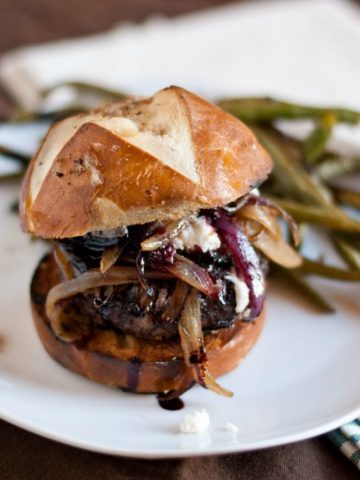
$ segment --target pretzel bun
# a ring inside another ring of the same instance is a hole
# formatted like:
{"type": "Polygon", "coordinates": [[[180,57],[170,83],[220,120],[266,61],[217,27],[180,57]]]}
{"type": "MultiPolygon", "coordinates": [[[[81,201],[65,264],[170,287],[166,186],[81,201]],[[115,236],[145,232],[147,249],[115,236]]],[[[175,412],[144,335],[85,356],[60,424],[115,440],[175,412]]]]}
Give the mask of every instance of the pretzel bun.
{"type": "MultiPolygon", "coordinates": [[[[40,262],[34,274],[31,286],[31,299],[33,319],[41,341],[50,356],[65,367],[92,380],[111,386],[117,386],[125,390],[141,393],[157,393],[191,386],[193,381],[191,371],[185,364],[179,340],[157,341],[143,340],[139,338],[130,338],[114,331],[98,330],[91,337],[80,344],[64,342],[56,337],[50,326],[45,313],[44,302],[49,289],[61,280],[53,255],[49,255],[40,262]]],[[[264,311],[254,322],[246,323],[237,320],[233,327],[220,330],[206,334],[204,338],[208,361],[208,367],[213,376],[218,377],[234,369],[247,354],[255,343],[262,330],[265,316],[264,311]]]]}
{"type": "Polygon", "coordinates": [[[224,205],[239,198],[266,178],[271,169],[271,160],[249,129],[237,119],[201,98],[179,87],[170,87],[160,91],[150,98],[129,98],[86,113],[70,117],[53,125],[33,159],[24,180],[20,202],[22,227],[24,231],[45,238],[67,238],[84,235],[91,231],[115,229],[120,226],[181,218],[196,210],[224,205]]]}

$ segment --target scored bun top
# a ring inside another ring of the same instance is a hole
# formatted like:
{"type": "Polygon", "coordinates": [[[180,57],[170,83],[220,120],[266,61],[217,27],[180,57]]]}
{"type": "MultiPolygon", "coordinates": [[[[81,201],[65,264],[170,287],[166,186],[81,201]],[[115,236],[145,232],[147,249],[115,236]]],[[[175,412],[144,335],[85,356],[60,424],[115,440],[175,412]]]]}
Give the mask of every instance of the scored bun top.
{"type": "Polygon", "coordinates": [[[264,180],[271,170],[271,160],[254,135],[242,122],[201,98],[179,87],[169,87],[148,98],[131,97],[61,121],[52,126],[29,166],[23,182],[20,206],[22,227],[24,231],[45,238],[67,238],[84,235],[89,232],[114,229],[123,225],[141,224],[156,220],[160,221],[180,218],[202,208],[214,208],[236,200],[264,180]]]}

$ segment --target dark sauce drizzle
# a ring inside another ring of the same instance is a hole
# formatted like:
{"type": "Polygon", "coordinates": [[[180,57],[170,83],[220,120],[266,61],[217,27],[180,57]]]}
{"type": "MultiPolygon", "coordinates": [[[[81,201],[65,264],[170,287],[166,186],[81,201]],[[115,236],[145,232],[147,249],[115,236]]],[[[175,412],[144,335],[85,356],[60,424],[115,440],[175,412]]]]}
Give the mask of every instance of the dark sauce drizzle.
{"type": "Polygon", "coordinates": [[[132,391],[136,391],[139,382],[140,372],[142,362],[138,357],[134,357],[129,360],[128,365],[128,370],[127,385],[129,390],[132,391]]]}
{"type": "Polygon", "coordinates": [[[182,399],[178,397],[167,399],[167,398],[169,394],[160,393],[157,396],[158,403],[160,407],[166,410],[174,411],[182,409],[184,407],[184,403],[182,399]]]}

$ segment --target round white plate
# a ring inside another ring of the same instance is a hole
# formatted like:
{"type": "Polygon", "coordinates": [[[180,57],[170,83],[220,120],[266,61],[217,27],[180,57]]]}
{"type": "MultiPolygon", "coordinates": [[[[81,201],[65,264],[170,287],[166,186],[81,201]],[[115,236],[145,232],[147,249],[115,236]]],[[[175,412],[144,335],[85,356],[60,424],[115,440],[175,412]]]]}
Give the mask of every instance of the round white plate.
{"type": "MultiPolygon", "coordinates": [[[[28,292],[31,275],[46,246],[39,241],[33,242],[19,231],[17,215],[9,213],[9,205],[17,196],[16,185],[0,186],[0,297],[1,301],[0,326],[1,347],[0,354],[0,417],[28,430],[68,444],[99,452],[147,458],[177,457],[234,452],[272,446],[313,436],[334,428],[360,414],[360,384],[358,380],[360,360],[359,285],[348,285],[323,281],[316,282],[337,307],[339,313],[332,315],[317,315],[293,293],[280,287],[270,287],[267,305],[267,321],[264,332],[257,345],[236,371],[221,378],[221,384],[235,392],[233,399],[222,398],[197,386],[184,395],[185,409],[175,412],[165,411],[158,406],[155,396],[130,394],[95,384],[66,370],[53,361],[44,351],[35,333],[30,314],[28,292]],[[205,408],[211,416],[211,427],[207,433],[195,435],[179,433],[179,423],[186,413],[205,408]],[[226,422],[234,423],[239,429],[237,434],[225,431],[226,422]]],[[[310,240],[308,246],[309,252],[314,254],[315,242],[310,240]]]]}

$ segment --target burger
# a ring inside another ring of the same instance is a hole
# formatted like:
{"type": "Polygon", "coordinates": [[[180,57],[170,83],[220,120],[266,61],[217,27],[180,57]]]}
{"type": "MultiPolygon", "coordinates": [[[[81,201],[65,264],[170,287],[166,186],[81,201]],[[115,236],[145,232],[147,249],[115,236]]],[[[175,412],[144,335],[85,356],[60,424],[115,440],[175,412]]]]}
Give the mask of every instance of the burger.
{"type": "Polygon", "coordinates": [[[179,395],[196,383],[225,396],[233,393],[219,385],[215,378],[235,368],[253,346],[261,332],[264,320],[266,257],[294,266],[299,262],[299,255],[282,239],[279,218],[284,216],[294,231],[293,224],[286,214],[259,194],[257,187],[267,178],[272,166],[269,156],[249,129],[237,119],[201,98],[179,87],[168,87],[149,98],[131,97],[61,121],[52,126],[29,166],[23,182],[20,205],[22,229],[32,235],[50,241],[53,249],[38,264],[31,283],[32,314],[39,337],[49,355],[65,367],[92,380],[133,392],[166,394],[169,399],[179,395]]]}

